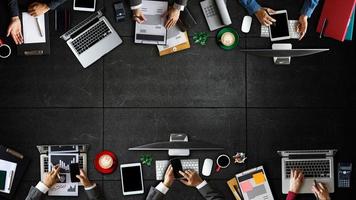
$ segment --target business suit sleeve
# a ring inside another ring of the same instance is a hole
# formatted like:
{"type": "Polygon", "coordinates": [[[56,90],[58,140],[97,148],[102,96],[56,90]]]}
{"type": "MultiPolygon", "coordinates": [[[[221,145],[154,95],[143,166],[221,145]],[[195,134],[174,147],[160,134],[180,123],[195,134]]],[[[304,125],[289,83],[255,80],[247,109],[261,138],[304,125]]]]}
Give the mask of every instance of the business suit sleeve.
{"type": "Polygon", "coordinates": [[[256,0],[240,0],[240,2],[245,9],[247,10],[250,15],[254,14],[257,10],[258,11],[261,7],[257,2],[256,0]]]}
{"type": "Polygon", "coordinates": [[[184,7],[187,6],[188,0],[175,0],[175,3],[179,5],[184,6],[184,7]]]}
{"type": "Polygon", "coordinates": [[[157,189],[153,187],[151,187],[149,192],[146,198],[146,200],[163,200],[165,196],[164,194],[157,189]]]}
{"type": "MultiPolygon", "coordinates": [[[[132,10],[135,9],[139,8],[142,3],[142,0],[130,0],[130,5],[132,10]]],[[[175,0],[175,4],[185,7],[187,4],[188,0],[175,0]]]]}
{"type": "Polygon", "coordinates": [[[17,0],[8,0],[8,6],[10,11],[11,17],[18,16],[19,16],[19,11],[18,4],[17,0]]]}
{"type": "Polygon", "coordinates": [[[55,9],[62,4],[68,0],[50,0],[47,5],[48,5],[51,10],[54,10],[55,9]]]}
{"type": "Polygon", "coordinates": [[[40,190],[35,187],[31,186],[30,190],[25,200],[40,200],[43,194],[40,190]]]}
{"type": "Polygon", "coordinates": [[[96,185],[95,187],[89,190],[85,190],[86,194],[88,198],[88,200],[105,200],[105,199],[102,194],[102,193],[96,185]]]}
{"type": "Polygon", "coordinates": [[[312,14],[314,10],[318,4],[319,0],[305,0],[303,6],[301,10],[301,15],[305,15],[309,17],[311,17],[312,14]]]}
{"type": "Polygon", "coordinates": [[[209,184],[206,184],[206,185],[199,189],[198,190],[203,197],[207,200],[225,200],[225,197],[216,191],[212,188],[211,188],[209,184]]]}
{"type": "Polygon", "coordinates": [[[142,0],[130,0],[130,3],[131,9],[135,9],[135,8],[140,6],[142,2],[142,0]]]}

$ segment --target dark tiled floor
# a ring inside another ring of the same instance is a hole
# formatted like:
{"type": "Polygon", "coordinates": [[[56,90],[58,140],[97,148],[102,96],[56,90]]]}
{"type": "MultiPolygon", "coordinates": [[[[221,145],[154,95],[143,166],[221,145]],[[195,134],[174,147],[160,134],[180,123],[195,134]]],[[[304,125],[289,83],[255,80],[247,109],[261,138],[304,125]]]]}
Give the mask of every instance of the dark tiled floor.
{"type": "MultiPolygon", "coordinates": [[[[307,38],[300,42],[292,41],[294,48],[310,48],[321,47],[330,48],[331,52],[300,58],[293,58],[291,66],[277,66],[272,64],[272,59],[247,55],[238,49],[227,52],[220,49],[216,46],[214,37],[217,32],[212,32],[207,46],[200,46],[193,44],[190,50],[159,58],[156,47],[144,45],[134,45],[132,35],[134,27],[128,16],[124,22],[116,23],[113,19],[112,1],[98,0],[98,7],[104,7],[106,15],[123,38],[124,43],[87,69],[83,69],[63,41],[59,39],[60,33],[51,32],[51,56],[37,57],[14,57],[0,61],[0,143],[13,147],[31,157],[32,161],[14,199],[23,199],[31,185],[35,185],[39,178],[39,155],[35,146],[41,144],[90,143],[89,158],[89,177],[98,183],[108,199],[144,199],[145,195],[122,197],[119,172],[105,177],[95,171],[92,164],[95,154],[104,149],[112,150],[117,154],[120,163],[137,162],[142,152],[128,152],[127,148],[149,142],[168,140],[170,132],[181,132],[188,133],[191,139],[201,139],[225,146],[224,152],[231,155],[238,151],[245,151],[248,155],[247,164],[238,166],[233,165],[208,179],[214,187],[226,195],[227,199],[233,199],[225,181],[236,173],[248,168],[264,164],[274,196],[278,199],[282,199],[280,173],[280,159],[275,151],[283,149],[295,149],[338,148],[336,160],[355,160],[352,137],[355,130],[356,119],[354,106],[356,105],[354,56],[355,44],[350,42],[341,43],[327,38],[319,39],[314,30],[322,6],[317,7],[314,17],[310,20],[307,38]]],[[[255,18],[250,33],[246,35],[240,32],[241,20],[246,13],[237,1],[228,1],[229,10],[233,21],[232,27],[236,28],[240,34],[240,48],[270,48],[271,44],[268,39],[258,37],[260,28],[255,18]]],[[[297,19],[302,0],[269,0],[263,1],[263,5],[275,8],[288,8],[290,18],[297,19]]],[[[168,195],[168,199],[182,199],[178,194],[184,194],[185,199],[202,199],[197,191],[176,183],[168,195]]],[[[189,7],[199,24],[190,31],[190,37],[196,32],[208,30],[198,1],[191,1],[189,7]]],[[[156,184],[154,167],[145,167],[143,169],[145,180],[145,190],[156,184]]],[[[338,189],[334,195],[334,199],[356,199],[355,191],[338,189]]],[[[192,157],[200,158],[201,166],[205,157],[215,158],[220,152],[192,152],[192,157]]],[[[81,12],[72,12],[73,24],[78,23],[90,14],[81,12]]],[[[155,159],[167,159],[167,153],[152,153],[155,159]]],[[[313,195],[304,195],[299,199],[313,199],[313,195]]],[[[356,184],[355,172],[353,175],[352,185],[356,184]]],[[[82,191],[79,199],[86,199],[82,191]]],[[[4,27],[0,27],[0,34],[4,33],[4,27]]],[[[69,2],[63,6],[72,7],[69,2]]]]}

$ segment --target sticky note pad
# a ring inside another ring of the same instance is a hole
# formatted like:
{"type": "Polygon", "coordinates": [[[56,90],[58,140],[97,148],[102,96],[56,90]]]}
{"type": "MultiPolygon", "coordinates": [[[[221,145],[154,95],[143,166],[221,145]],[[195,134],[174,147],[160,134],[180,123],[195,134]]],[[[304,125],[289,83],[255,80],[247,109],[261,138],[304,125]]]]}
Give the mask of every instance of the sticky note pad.
{"type": "Polygon", "coordinates": [[[242,191],[246,193],[253,190],[253,187],[250,181],[248,180],[241,182],[240,185],[242,191]]]}
{"type": "Polygon", "coordinates": [[[5,189],[6,175],[7,172],[5,171],[0,171],[0,190],[4,190],[5,189]]]}
{"type": "Polygon", "coordinates": [[[258,172],[260,173],[253,174],[253,178],[255,182],[257,185],[260,184],[264,183],[265,181],[264,175],[263,172],[258,172]]]}

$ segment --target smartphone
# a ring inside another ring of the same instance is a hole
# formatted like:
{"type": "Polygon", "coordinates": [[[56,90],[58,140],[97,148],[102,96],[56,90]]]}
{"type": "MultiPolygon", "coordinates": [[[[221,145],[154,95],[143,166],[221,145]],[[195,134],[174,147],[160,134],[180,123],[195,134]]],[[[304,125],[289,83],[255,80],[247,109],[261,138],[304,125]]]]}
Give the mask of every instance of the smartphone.
{"type": "Polygon", "coordinates": [[[179,179],[183,177],[179,172],[179,171],[183,171],[182,166],[180,159],[176,158],[170,160],[170,164],[172,165],[173,171],[175,178],[179,179]]]}
{"type": "Polygon", "coordinates": [[[70,172],[71,182],[80,182],[80,181],[76,176],[76,175],[80,175],[80,173],[79,164],[77,163],[73,163],[69,165],[70,169],[70,172]]]}

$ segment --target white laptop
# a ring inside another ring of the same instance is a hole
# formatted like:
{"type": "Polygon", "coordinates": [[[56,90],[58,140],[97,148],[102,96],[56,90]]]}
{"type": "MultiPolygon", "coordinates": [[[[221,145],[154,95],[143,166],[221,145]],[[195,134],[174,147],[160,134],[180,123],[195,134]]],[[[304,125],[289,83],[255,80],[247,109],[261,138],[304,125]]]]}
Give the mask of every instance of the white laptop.
{"type": "Polygon", "coordinates": [[[60,153],[72,152],[70,153],[76,152],[79,154],[78,161],[80,169],[83,169],[86,173],[87,171],[87,153],[89,145],[87,144],[76,144],[72,145],[38,145],[37,148],[40,154],[40,171],[41,181],[45,180],[44,179],[45,173],[47,173],[49,168],[50,163],[49,162],[49,158],[48,153],[51,152],[62,152],[60,153]]]}
{"type": "Polygon", "coordinates": [[[283,158],[281,160],[282,168],[282,193],[287,194],[289,190],[290,182],[290,173],[292,169],[299,169],[303,171],[304,175],[304,182],[302,187],[299,193],[312,193],[311,189],[314,184],[314,181],[324,183],[328,189],[330,193],[334,193],[334,156],[337,150],[288,150],[284,151],[278,151],[279,155],[283,158]]]}
{"type": "Polygon", "coordinates": [[[66,42],[83,67],[85,68],[89,66],[106,54],[122,43],[122,40],[106,18],[101,11],[98,11],[86,19],[76,26],[71,29],[61,36],[62,39],[66,41],[66,42]]]}

